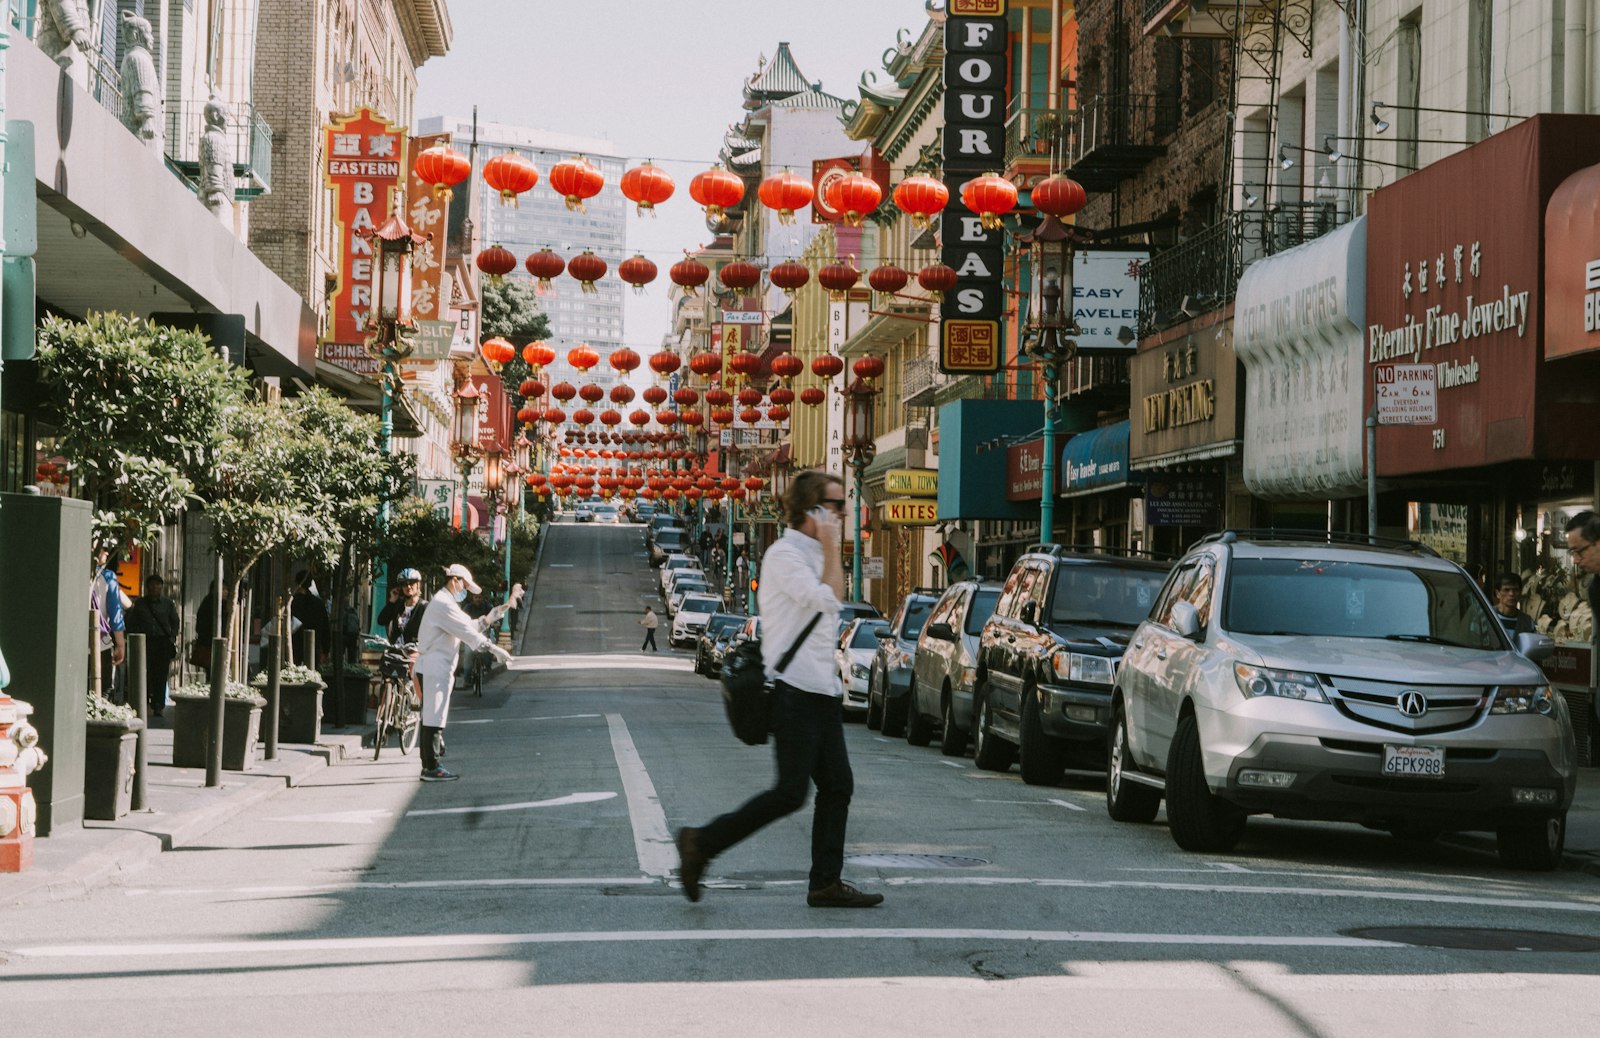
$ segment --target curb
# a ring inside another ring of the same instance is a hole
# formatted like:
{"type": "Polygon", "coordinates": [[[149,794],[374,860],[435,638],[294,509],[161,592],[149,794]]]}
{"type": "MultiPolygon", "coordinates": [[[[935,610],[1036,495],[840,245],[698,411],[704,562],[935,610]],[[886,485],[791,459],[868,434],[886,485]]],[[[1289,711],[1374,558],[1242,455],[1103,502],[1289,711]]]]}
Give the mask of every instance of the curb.
{"type": "MultiPolygon", "coordinates": [[[[1495,837],[1474,833],[1453,833],[1442,838],[1441,842],[1493,856],[1497,855],[1497,845],[1495,837]]],[[[1561,871],[1571,871],[1600,876],[1600,856],[1593,852],[1583,852],[1564,850],[1561,871]]]]}
{"type": "Polygon", "coordinates": [[[515,655],[522,655],[532,614],[531,605],[535,597],[538,577],[542,567],[542,558],[548,538],[547,533],[549,524],[542,524],[540,530],[534,563],[525,583],[523,602],[529,604],[520,610],[520,628],[514,641],[513,647],[515,655]]]}

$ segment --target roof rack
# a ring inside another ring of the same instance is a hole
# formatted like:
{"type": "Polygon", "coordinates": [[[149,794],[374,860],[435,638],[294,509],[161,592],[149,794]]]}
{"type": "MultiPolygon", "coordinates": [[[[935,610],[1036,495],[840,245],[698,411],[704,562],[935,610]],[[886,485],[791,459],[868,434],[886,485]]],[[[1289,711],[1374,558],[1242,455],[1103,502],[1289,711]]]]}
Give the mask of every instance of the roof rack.
{"type": "Polygon", "coordinates": [[[1376,547],[1410,551],[1435,557],[1440,557],[1432,547],[1417,540],[1382,537],[1343,531],[1329,531],[1289,528],[1236,528],[1205,536],[1194,542],[1196,546],[1209,543],[1231,544],[1241,540],[1264,540],[1297,541],[1359,547],[1376,547]]]}
{"type": "Polygon", "coordinates": [[[1147,558],[1156,561],[1171,561],[1176,557],[1169,553],[1153,551],[1148,549],[1082,544],[1034,543],[1025,549],[1024,554],[1036,553],[1054,555],[1070,552],[1147,558]]]}

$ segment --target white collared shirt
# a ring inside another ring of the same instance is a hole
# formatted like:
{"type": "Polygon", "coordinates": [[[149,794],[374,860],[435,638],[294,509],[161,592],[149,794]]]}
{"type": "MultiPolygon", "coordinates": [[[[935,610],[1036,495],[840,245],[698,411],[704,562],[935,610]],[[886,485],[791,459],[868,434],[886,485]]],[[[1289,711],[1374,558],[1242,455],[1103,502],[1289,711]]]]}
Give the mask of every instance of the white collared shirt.
{"type": "Polygon", "coordinates": [[[762,618],[762,653],[767,677],[807,691],[842,698],[843,689],[833,658],[840,606],[838,596],[821,580],[824,560],[819,541],[792,528],[768,549],[762,561],[758,599],[759,612],[762,618]],[[781,675],[776,666],[808,622],[820,612],[820,617],[781,675]]]}
{"type": "Polygon", "coordinates": [[[427,675],[444,675],[453,674],[460,643],[465,643],[469,648],[480,649],[488,647],[494,643],[481,632],[477,621],[470,618],[459,606],[446,586],[440,589],[429,602],[418,631],[418,657],[416,672],[427,675]]]}

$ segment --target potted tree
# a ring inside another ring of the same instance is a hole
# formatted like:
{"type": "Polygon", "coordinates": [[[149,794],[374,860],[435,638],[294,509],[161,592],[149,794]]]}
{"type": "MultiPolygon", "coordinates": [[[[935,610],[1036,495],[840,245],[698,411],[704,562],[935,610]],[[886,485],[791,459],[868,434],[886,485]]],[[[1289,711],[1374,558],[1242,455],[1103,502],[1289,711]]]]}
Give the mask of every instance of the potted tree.
{"type": "MultiPolygon", "coordinates": [[[[262,710],[267,701],[245,684],[229,681],[225,687],[222,767],[226,770],[250,770],[253,766],[262,710]]],[[[189,685],[170,692],[174,707],[173,722],[173,765],[180,767],[205,768],[207,758],[207,743],[210,714],[210,687],[189,685]]]]}
{"type": "MultiPolygon", "coordinates": [[[[282,667],[280,674],[279,723],[279,739],[284,742],[314,744],[319,740],[321,722],[324,711],[324,692],[326,685],[316,671],[304,666],[290,664],[282,667]]],[[[252,689],[259,695],[264,693],[268,676],[264,671],[252,681],[252,689]]]]}
{"type": "Polygon", "coordinates": [[[126,815],[131,808],[136,742],[143,724],[131,707],[112,703],[90,689],[87,694],[84,794],[84,818],[92,820],[113,821],[126,815]]]}

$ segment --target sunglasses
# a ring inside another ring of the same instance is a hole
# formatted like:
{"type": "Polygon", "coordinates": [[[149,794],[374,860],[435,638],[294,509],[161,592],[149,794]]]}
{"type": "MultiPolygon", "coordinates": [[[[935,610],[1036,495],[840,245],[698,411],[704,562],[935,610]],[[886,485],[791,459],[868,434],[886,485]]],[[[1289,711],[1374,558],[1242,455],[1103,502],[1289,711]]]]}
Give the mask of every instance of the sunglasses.
{"type": "Polygon", "coordinates": [[[839,498],[824,498],[820,503],[841,511],[845,509],[847,503],[845,499],[839,498]]]}

